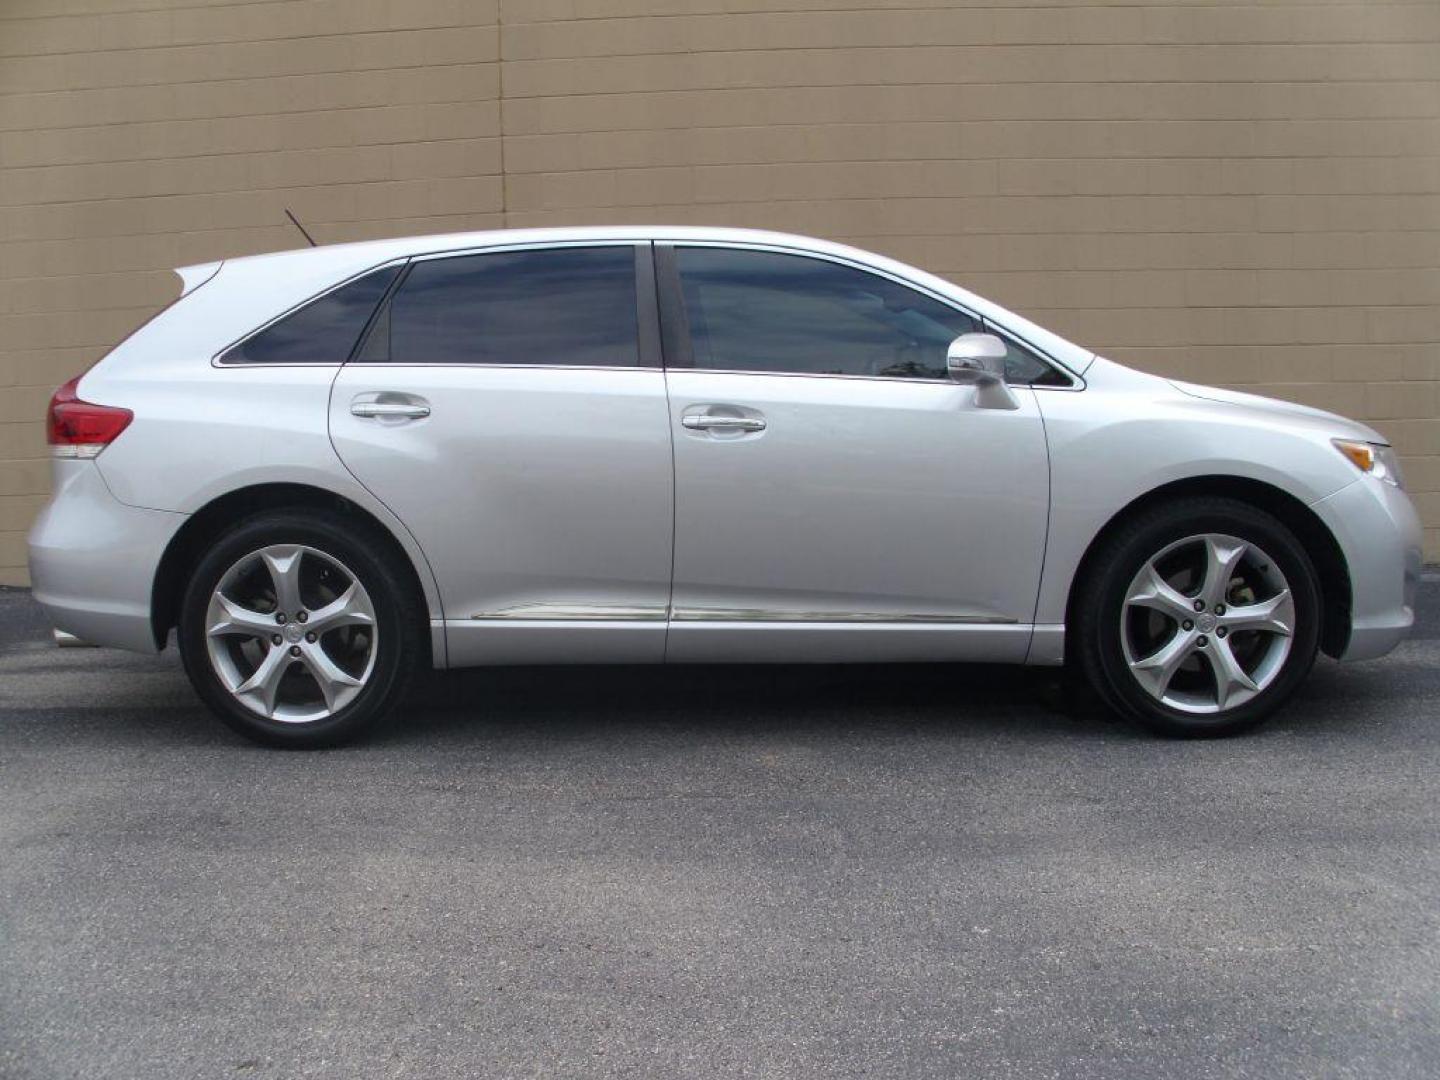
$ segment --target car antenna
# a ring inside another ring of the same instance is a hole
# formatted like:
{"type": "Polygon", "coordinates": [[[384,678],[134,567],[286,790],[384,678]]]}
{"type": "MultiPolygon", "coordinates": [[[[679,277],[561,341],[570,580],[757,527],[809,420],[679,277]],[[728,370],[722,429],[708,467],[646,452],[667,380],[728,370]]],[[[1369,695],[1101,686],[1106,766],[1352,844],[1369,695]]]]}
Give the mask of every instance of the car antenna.
{"type": "Polygon", "coordinates": [[[315,241],[289,208],[285,208],[284,211],[288,218],[303,235],[311,247],[318,246],[315,241]]]}

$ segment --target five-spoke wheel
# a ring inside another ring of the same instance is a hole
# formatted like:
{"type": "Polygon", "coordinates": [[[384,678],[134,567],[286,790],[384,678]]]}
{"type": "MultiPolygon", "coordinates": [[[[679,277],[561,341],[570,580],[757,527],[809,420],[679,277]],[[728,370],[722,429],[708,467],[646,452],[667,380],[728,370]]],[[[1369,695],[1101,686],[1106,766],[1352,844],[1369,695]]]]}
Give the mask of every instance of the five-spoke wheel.
{"type": "Polygon", "coordinates": [[[1312,563],[1291,529],[1271,514],[1236,500],[1206,496],[1157,503],[1116,524],[1100,542],[1078,587],[1067,634],[1074,634],[1074,654],[1089,682],[1112,707],[1165,734],[1224,735],[1256,724],[1282,703],[1312,665],[1319,640],[1320,596],[1312,563]]]}
{"type": "Polygon", "coordinates": [[[285,722],[309,722],[333,714],[355,698],[372,672],[376,653],[376,620],[370,596],[352,572],[336,559],[316,549],[299,545],[271,545],[242,557],[227,571],[213,591],[206,620],[209,656],[219,676],[236,699],[262,716],[285,722]]]}
{"type": "Polygon", "coordinates": [[[1294,604],[1288,583],[1274,560],[1258,546],[1233,536],[1211,533],[1177,540],[1148,560],[1129,585],[1121,615],[1121,641],[1130,669],[1143,688],[1166,705],[1190,713],[1218,713],[1249,700],[1274,681],[1289,654],[1295,618],[1294,604]]]}
{"type": "Polygon", "coordinates": [[[421,659],[421,637],[426,621],[417,588],[405,575],[403,556],[391,550],[387,539],[362,523],[320,510],[275,510],[251,519],[216,539],[197,561],[181,606],[179,641],[187,672],[204,699],[231,726],[257,741],[286,746],[324,746],[351,739],[390,710],[421,659]]]}

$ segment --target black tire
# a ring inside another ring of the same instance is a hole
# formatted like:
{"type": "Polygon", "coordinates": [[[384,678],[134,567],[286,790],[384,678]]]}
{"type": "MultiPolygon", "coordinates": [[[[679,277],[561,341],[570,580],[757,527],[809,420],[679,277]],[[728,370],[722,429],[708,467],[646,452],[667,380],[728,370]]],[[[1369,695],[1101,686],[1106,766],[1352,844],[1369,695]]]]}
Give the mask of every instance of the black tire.
{"type": "Polygon", "coordinates": [[[1316,571],[1305,549],[1290,530],[1274,516],[1246,503],[1229,498],[1202,496],[1157,503],[1118,523],[1101,541],[1090,560],[1072,606],[1073,656],[1087,682],[1113,710],[1157,733],[1184,738],[1228,736],[1252,729],[1280,708],[1301,684],[1313,665],[1318,648],[1322,608],[1316,571]],[[1146,564],[1169,546],[1200,534],[1225,534],[1259,547],[1285,576],[1294,605],[1294,623],[1289,652],[1265,687],[1249,699],[1216,713],[1198,714],[1169,706],[1144,688],[1126,660],[1122,624],[1126,591],[1146,564]]]}
{"type": "Polygon", "coordinates": [[[331,512],[298,508],[266,511],[237,524],[216,539],[193,567],[181,604],[177,637],[185,670],[201,699],[224,723],[248,739],[272,747],[302,749],[330,747],[353,741],[387,716],[405,692],[423,657],[422,635],[426,622],[423,603],[388,541],[363,522],[331,512]],[[247,708],[222,681],[208,653],[206,618],[212,593],[230,568],[250,554],[273,545],[305,545],[339,561],[362,584],[373,606],[376,632],[374,664],[363,687],[350,702],[322,719],[294,723],[269,718],[247,708]]]}

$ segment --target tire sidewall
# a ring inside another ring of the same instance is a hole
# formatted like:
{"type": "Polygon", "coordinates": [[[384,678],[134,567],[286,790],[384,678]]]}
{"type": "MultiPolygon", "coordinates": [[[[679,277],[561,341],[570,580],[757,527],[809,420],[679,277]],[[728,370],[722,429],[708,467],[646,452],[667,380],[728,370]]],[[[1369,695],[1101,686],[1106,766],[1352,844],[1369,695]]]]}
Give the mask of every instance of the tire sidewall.
{"type": "Polygon", "coordinates": [[[274,511],[254,518],[221,535],[199,559],[190,576],[181,605],[177,639],[185,669],[201,698],[228,726],[252,740],[271,746],[302,748],[333,746],[353,738],[377,722],[403,690],[416,661],[416,634],[400,577],[378,544],[367,544],[365,532],[343,518],[309,511],[274,511]],[[224,574],[241,559],[263,548],[280,544],[304,545],[334,557],[356,576],[368,593],[376,615],[377,637],[375,663],[366,685],[353,701],[329,717],[304,723],[288,723],[263,717],[240,704],[215,672],[208,650],[206,621],[211,595],[224,574]]]}
{"type": "Polygon", "coordinates": [[[1107,552],[1089,601],[1087,640],[1090,666],[1098,668],[1097,688],[1120,711],[1165,734],[1198,737],[1231,734],[1257,725],[1283,704],[1306,677],[1318,651],[1321,605],[1314,567],[1302,545],[1282,523],[1262,511],[1228,500],[1196,500],[1195,504],[1175,503],[1137,523],[1107,552]],[[1218,716],[1191,714],[1164,704],[1140,687],[1130,669],[1121,640],[1122,614],[1126,592],[1143,565],[1167,546],[1188,537],[1208,533],[1231,535],[1260,547],[1278,565],[1289,586],[1295,608],[1295,624],[1289,654],[1274,681],[1249,701],[1218,716]]]}

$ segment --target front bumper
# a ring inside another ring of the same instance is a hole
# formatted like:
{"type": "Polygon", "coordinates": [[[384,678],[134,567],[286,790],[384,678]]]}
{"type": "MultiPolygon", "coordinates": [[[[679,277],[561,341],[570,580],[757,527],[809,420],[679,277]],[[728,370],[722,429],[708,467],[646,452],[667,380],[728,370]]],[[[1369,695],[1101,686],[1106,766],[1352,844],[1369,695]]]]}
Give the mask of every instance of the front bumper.
{"type": "Polygon", "coordinates": [[[115,499],[92,460],[58,460],[54,463],[52,499],[40,514],[29,535],[29,565],[34,597],[44,608],[56,628],[92,644],[146,652],[157,652],[151,622],[152,589],[158,565],[171,539],[187,518],[183,514],[129,507],[115,499]]]}
{"type": "Polygon", "coordinates": [[[1423,531],[1410,497],[1393,485],[1365,476],[1312,506],[1337,539],[1348,565],[1352,592],[1351,632],[1341,660],[1362,660],[1386,655],[1402,641],[1413,625],[1415,597],[1423,560],[1423,531]]]}

